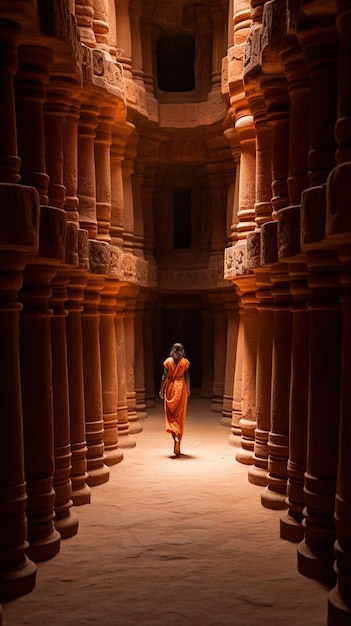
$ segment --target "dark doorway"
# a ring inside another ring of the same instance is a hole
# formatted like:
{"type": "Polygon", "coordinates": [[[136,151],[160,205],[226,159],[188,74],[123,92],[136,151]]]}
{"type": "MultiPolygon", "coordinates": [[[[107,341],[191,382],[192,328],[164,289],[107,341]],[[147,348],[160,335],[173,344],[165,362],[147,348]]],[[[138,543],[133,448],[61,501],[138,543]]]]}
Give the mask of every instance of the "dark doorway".
{"type": "Polygon", "coordinates": [[[157,67],[158,86],[160,90],[167,92],[188,92],[194,90],[195,86],[194,66],[195,58],[195,39],[194,34],[187,32],[180,32],[178,33],[169,33],[161,34],[157,43],[156,49],[157,67]]]}
{"type": "Polygon", "coordinates": [[[200,388],[202,376],[202,332],[201,313],[200,309],[192,309],[180,308],[178,309],[168,308],[163,310],[162,315],[162,347],[163,353],[161,361],[161,365],[164,358],[168,356],[170,349],[175,342],[179,342],[183,344],[185,349],[186,355],[190,362],[190,375],[192,388],[200,388]]]}

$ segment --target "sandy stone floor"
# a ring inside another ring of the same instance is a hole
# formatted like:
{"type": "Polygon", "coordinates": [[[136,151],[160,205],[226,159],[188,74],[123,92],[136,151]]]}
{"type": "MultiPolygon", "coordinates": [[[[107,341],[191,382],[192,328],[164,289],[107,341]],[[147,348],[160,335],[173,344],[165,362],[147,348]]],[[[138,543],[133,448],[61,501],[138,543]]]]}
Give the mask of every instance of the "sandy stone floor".
{"type": "Polygon", "coordinates": [[[235,449],[228,444],[229,429],[219,425],[220,414],[211,413],[208,400],[190,397],[181,458],[174,458],[170,434],[165,434],[161,400],[143,423],[143,431],[136,436],[137,448],[125,450],[123,463],[111,468],[110,482],[92,489],[92,504],[75,508],[79,516],[79,532],[75,537],[62,541],[60,553],[56,558],[38,565],[36,588],[31,593],[3,606],[3,626],[90,626],[277,626],[326,626],[328,589],[324,585],[300,575],[296,568],[296,545],[279,539],[279,520],[281,512],[266,509],[259,504],[262,487],[252,486],[247,479],[247,467],[235,462],[235,449]]]}

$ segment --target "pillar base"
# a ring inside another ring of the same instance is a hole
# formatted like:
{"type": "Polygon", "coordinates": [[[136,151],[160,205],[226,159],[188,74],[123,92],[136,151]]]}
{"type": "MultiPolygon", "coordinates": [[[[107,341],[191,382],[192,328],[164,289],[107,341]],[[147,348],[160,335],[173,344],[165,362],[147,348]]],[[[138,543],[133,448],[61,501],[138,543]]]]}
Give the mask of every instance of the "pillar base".
{"type": "Polygon", "coordinates": [[[268,486],[264,490],[261,495],[261,504],[266,508],[273,510],[281,510],[287,508],[286,494],[273,490],[268,486]]]}
{"type": "Polygon", "coordinates": [[[137,420],[137,419],[134,421],[129,419],[129,432],[133,435],[140,433],[143,429],[142,427],[137,420]]]}
{"type": "Polygon", "coordinates": [[[328,626],[351,626],[351,607],[347,605],[340,594],[338,586],[332,589],[328,597],[328,626]]]}
{"type": "Polygon", "coordinates": [[[123,453],[118,449],[110,450],[110,451],[105,449],[105,463],[107,466],[111,466],[120,463],[123,459],[123,453]]]}
{"type": "Polygon", "coordinates": [[[83,488],[72,492],[71,498],[74,506],[79,506],[87,504],[90,504],[91,500],[91,491],[89,486],[85,485],[83,488]]]}
{"type": "Polygon", "coordinates": [[[248,465],[252,465],[254,461],[253,456],[253,451],[247,450],[246,451],[243,447],[239,448],[236,454],[236,460],[240,463],[248,465]]]}
{"type": "MultiPolygon", "coordinates": [[[[0,599],[2,602],[9,601],[31,592],[35,588],[37,565],[29,559],[25,554],[21,564],[15,569],[7,573],[0,576],[0,599]]],[[[0,625],[1,623],[1,604],[0,606],[0,625]]]]}
{"type": "Polygon", "coordinates": [[[77,514],[69,510],[69,514],[65,517],[58,519],[56,517],[54,524],[56,529],[60,534],[62,539],[66,539],[77,535],[79,522],[77,514]]]}
{"type": "Polygon", "coordinates": [[[44,537],[35,542],[30,543],[27,553],[28,557],[35,562],[39,562],[49,560],[55,557],[58,553],[60,549],[61,536],[59,532],[54,529],[53,530],[48,537],[44,537]]]}
{"type": "Polygon", "coordinates": [[[287,511],[280,519],[280,537],[285,540],[292,542],[298,543],[302,541],[304,537],[304,529],[301,523],[290,515],[287,511]]]}
{"type": "Polygon", "coordinates": [[[231,416],[229,417],[222,416],[221,420],[220,421],[220,425],[229,428],[231,428],[231,420],[232,422],[231,416]]]}
{"type": "Polygon", "coordinates": [[[133,436],[129,434],[119,434],[118,447],[121,449],[130,449],[135,447],[136,446],[136,442],[133,436]]]}
{"type": "Polygon", "coordinates": [[[88,469],[88,477],[86,481],[90,487],[106,483],[109,480],[110,472],[107,466],[104,464],[95,469],[88,469]]]}
{"type": "Polygon", "coordinates": [[[241,436],[239,435],[235,435],[232,433],[229,437],[228,441],[229,445],[231,445],[238,448],[241,446],[241,436]]]}
{"type": "Polygon", "coordinates": [[[266,469],[260,468],[254,465],[252,465],[248,471],[248,479],[249,483],[259,486],[263,486],[263,487],[267,486],[268,482],[268,476],[267,478],[268,470],[266,469]]]}
{"type": "Polygon", "coordinates": [[[330,560],[321,558],[312,551],[304,539],[298,546],[297,551],[297,567],[299,572],[306,577],[315,579],[330,585],[336,584],[336,575],[333,569],[333,564],[330,560]]]}

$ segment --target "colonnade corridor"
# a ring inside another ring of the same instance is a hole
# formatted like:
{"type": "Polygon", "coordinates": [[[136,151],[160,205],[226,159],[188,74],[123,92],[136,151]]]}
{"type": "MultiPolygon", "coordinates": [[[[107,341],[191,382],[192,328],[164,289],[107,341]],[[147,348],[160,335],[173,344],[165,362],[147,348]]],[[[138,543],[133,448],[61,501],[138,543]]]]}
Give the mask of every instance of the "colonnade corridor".
{"type": "Polygon", "coordinates": [[[326,622],[328,589],[321,583],[298,574],[296,563],[296,545],[279,538],[279,520],[282,512],[260,507],[261,487],[250,484],[247,478],[248,467],[235,461],[235,448],[228,444],[229,429],[220,425],[220,414],[210,411],[210,400],[190,396],[181,458],[174,458],[170,436],[164,430],[162,402],[149,410],[135,448],[123,451],[124,461],[113,467],[108,482],[92,489],[92,503],[75,508],[79,517],[79,534],[63,541],[57,558],[38,564],[37,582],[33,592],[3,605],[3,626],[87,626],[91,624],[98,626],[323,626],[326,622]]]}

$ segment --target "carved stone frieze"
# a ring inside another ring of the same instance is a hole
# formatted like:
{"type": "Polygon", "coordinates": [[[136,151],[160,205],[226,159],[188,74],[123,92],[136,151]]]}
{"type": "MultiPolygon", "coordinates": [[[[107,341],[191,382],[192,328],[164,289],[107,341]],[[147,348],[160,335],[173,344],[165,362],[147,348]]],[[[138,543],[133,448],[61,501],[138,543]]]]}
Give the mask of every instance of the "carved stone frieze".
{"type": "Polygon", "coordinates": [[[195,270],[179,270],[159,271],[158,276],[158,289],[164,290],[181,291],[201,291],[218,288],[220,280],[221,282],[220,286],[225,285],[223,278],[223,272],[220,278],[218,268],[209,268],[211,269],[195,270]]]}
{"type": "Polygon", "coordinates": [[[108,274],[110,265],[110,261],[111,257],[110,252],[110,248],[109,243],[90,239],[89,242],[89,252],[90,268],[90,272],[94,274],[108,274]]]}
{"type": "Polygon", "coordinates": [[[66,212],[62,209],[56,207],[46,206],[41,206],[40,209],[39,246],[39,257],[42,257],[52,259],[63,262],[65,261],[66,239],[66,212]]]}
{"type": "Polygon", "coordinates": [[[301,196],[301,244],[303,245],[321,241],[325,236],[326,208],[326,185],[320,185],[305,190],[301,196]]]}
{"type": "Polygon", "coordinates": [[[75,222],[67,221],[66,226],[65,249],[65,263],[71,265],[75,266],[79,266],[78,243],[78,226],[75,222]]]}
{"type": "Polygon", "coordinates": [[[239,241],[233,246],[225,249],[224,264],[224,278],[227,280],[231,280],[237,276],[247,275],[245,274],[251,273],[248,267],[247,256],[247,241],[239,241]]]}
{"type": "Polygon", "coordinates": [[[111,59],[105,51],[97,49],[92,49],[82,44],[83,57],[82,62],[83,77],[84,83],[94,85],[106,90],[110,94],[119,98],[125,101],[125,86],[123,74],[123,68],[121,64],[111,59]]]}
{"type": "Polygon", "coordinates": [[[222,99],[222,95],[219,91],[211,100],[202,102],[191,102],[179,104],[160,104],[159,108],[160,126],[164,128],[170,127],[173,128],[194,128],[194,127],[211,125],[225,117],[226,113],[226,106],[222,99]]]}
{"type": "Polygon", "coordinates": [[[260,231],[255,231],[247,233],[247,265],[248,269],[253,269],[261,266],[261,240],[260,231]]]}
{"type": "Polygon", "coordinates": [[[254,23],[251,27],[250,33],[245,45],[243,64],[243,78],[244,84],[258,78],[262,73],[262,52],[261,48],[262,34],[262,25],[254,23]]]}
{"type": "Polygon", "coordinates": [[[276,263],[278,260],[277,232],[277,224],[276,220],[271,222],[268,222],[262,225],[261,230],[261,265],[276,263]]]}

